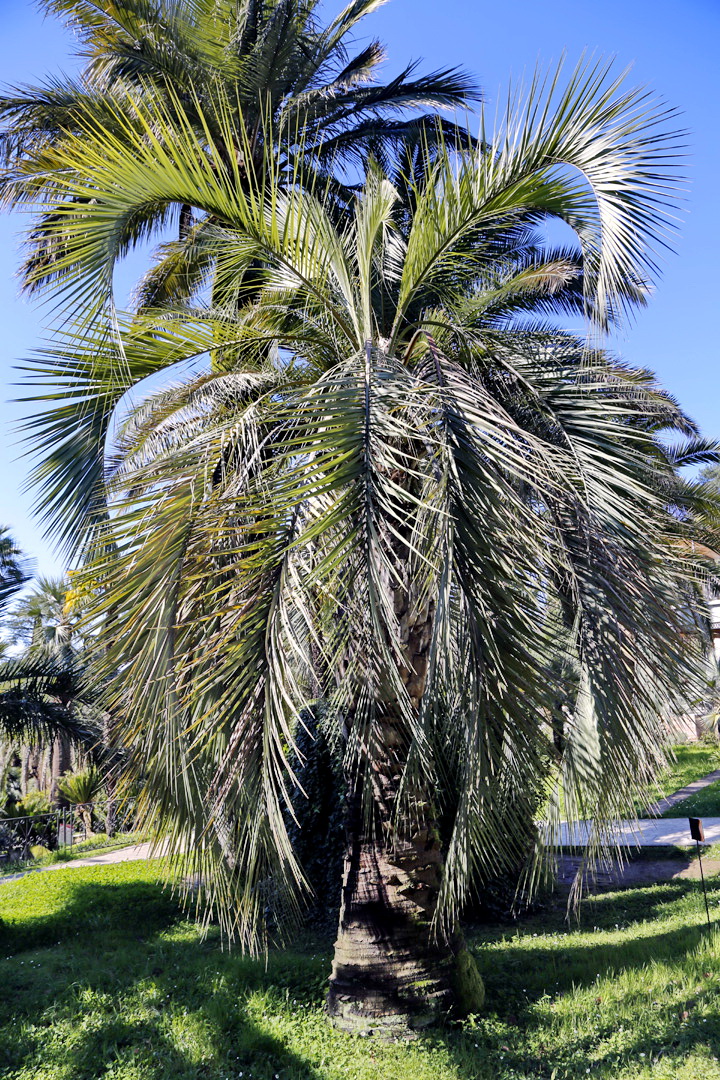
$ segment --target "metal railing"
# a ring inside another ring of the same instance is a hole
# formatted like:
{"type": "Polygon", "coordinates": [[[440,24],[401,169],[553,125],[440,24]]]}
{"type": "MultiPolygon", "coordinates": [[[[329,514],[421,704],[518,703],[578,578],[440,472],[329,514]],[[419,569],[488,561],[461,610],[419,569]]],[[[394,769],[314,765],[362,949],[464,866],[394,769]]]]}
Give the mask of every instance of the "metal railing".
{"type": "MultiPolygon", "coordinates": [[[[51,851],[71,848],[76,841],[87,839],[86,823],[81,811],[94,808],[92,804],[78,804],[71,807],[36,815],[17,817],[0,817],[0,865],[12,862],[23,862],[31,859],[33,847],[40,846],[51,851]]],[[[135,823],[135,800],[124,800],[116,809],[113,816],[114,826],[113,834],[132,830],[135,823]]]]}
{"type": "Polygon", "coordinates": [[[29,816],[0,818],[0,863],[24,861],[31,857],[31,849],[38,845],[52,851],[72,846],[75,828],[73,811],[63,809],[47,813],[29,816]]]}

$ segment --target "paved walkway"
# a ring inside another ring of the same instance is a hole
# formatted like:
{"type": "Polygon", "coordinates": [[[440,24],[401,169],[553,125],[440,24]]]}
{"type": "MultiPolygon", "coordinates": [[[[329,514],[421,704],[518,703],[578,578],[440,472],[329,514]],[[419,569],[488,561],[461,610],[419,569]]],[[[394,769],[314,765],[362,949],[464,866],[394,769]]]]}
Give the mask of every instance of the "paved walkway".
{"type": "MultiPolygon", "coordinates": [[[[153,845],[150,841],[130,846],[116,848],[112,850],[81,858],[71,860],[66,863],[54,863],[41,869],[55,870],[78,867],[113,864],[128,861],[136,861],[150,858],[153,845]]],[[[152,854],[156,856],[164,854],[163,850],[158,849],[152,854]]]]}
{"type": "MultiPolygon", "coordinates": [[[[687,818],[668,818],[664,819],[642,819],[638,821],[623,821],[607,831],[610,842],[623,846],[628,846],[693,845],[687,818]]],[[[585,821],[570,823],[562,823],[560,830],[560,845],[565,846],[586,846],[589,840],[592,823],[585,821]]],[[[720,817],[702,818],[706,842],[713,843],[720,842],[720,817]]]]}
{"type": "Polygon", "coordinates": [[[720,770],[716,770],[685,787],[647,807],[646,812],[649,817],[659,817],[667,810],[677,805],[706,787],[720,779],[720,770]]]}
{"type": "Polygon", "coordinates": [[[162,856],[165,852],[162,844],[153,851],[153,842],[145,842],[139,844],[118,848],[81,858],[73,859],[64,862],[52,863],[46,866],[25,869],[19,873],[0,877],[0,885],[13,881],[32,873],[69,869],[82,867],[106,865],[129,861],[137,861],[162,856]]]}
{"type": "MultiPolygon", "coordinates": [[[[692,845],[687,817],[658,819],[666,811],[720,779],[720,770],[716,770],[646,808],[647,817],[636,821],[620,821],[609,833],[610,840],[620,846],[640,846],[644,847],[659,846],[692,845]]],[[[563,846],[587,846],[592,823],[587,821],[561,824],[559,843],[563,846]]],[[[710,843],[720,842],[720,817],[703,817],[703,824],[706,841],[710,843]]]]}

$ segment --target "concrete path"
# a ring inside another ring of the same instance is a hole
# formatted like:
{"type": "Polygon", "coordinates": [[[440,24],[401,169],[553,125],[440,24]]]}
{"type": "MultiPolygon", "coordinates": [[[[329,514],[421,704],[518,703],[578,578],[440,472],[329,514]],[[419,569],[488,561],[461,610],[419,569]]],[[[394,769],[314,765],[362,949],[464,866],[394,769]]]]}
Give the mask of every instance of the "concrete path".
{"type": "MultiPolygon", "coordinates": [[[[610,840],[620,846],[684,846],[694,844],[689,832],[688,817],[659,819],[661,814],[720,779],[720,770],[716,770],[646,808],[647,817],[636,821],[621,821],[610,833],[610,840]]],[[[587,846],[592,822],[583,821],[572,823],[562,823],[559,842],[561,846],[587,846]]],[[[706,841],[710,843],[720,842],[720,817],[703,817],[703,824],[706,841]]]]}
{"type": "Polygon", "coordinates": [[[648,817],[660,817],[663,813],[716,781],[720,780],[720,770],[716,770],[655,803],[648,806],[646,810],[648,817]]]}
{"type": "MultiPolygon", "coordinates": [[[[624,846],[693,845],[687,818],[667,818],[665,819],[642,819],[636,822],[628,821],[619,822],[613,829],[608,830],[609,842],[624,846]]],[[[592,823],[585,821],[561,824],[559,841],[561,846],[586,846],[589,840],[592,823]]],[[[713,843],[720,842],[720,817],[702,818],[706,842],[713,843]]]]}
{"type": "Polygon", "coordinates": [[[91,866],[100,866],[129,861],[136,861],[148,859],[152,857],[160,857],[165,854],[164,845],[160,845],[153,850],[153,842],[145,842],[139,844],[123,847],[77,859],[72,859],[65,862],[52,863],[46,866],[28,868],[16,874],[0,876],[0,885],[17,880],[31,873],[70,869],[91,866]]]}
{"type": "MultiPolygon", "coordinates": [[[[81,858],[71,860],[66,863],[54,863],[40,869],[55,870],[88,866],[105,865],[129,861],[136,861],[150,858],[153,845],[150,841],[134,845],[115,849],[81,858]]],[[[158,856],[165,853],[160,846],[152,855],[158,856]]]]}

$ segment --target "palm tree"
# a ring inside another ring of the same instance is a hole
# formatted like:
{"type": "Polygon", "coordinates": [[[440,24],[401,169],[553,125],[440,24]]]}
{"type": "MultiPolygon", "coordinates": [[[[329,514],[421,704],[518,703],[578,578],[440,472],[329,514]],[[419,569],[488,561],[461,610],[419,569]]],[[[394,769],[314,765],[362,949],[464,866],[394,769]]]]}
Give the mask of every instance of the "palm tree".
{"type": "MultiPolygon", "coordinates": [[[[0,658],[0,735],[13,760],[16,747],[24,747],[22,754],[26,765],[30,746],[45,743],[67,746],[73,743],[87,748],[97,741],[97,733],[89,722],[72,714],[62,702],[85,700],[85,692],[80,686],[79,673],[70,667],[46,656],[14,657],[9,655],[9,642],[3,642],[3,654],[0,658]]],[[[0,527],[0,611],[4,612],[11,600],[28,581],[27,562],[6,527],[0,527]]],[[[10,629],[17,630],[18,612],[34,602],[26,598],[15,610],[9,620],[10,629]]],[[[26,778],[27,769],[23,767],[21,777],[26,778]]],[[[26,793],[21,781],[21,793],[26,793]]]]}
{"type": "MultiPolygon", "coordinates": [[[[190,124],[201,141],[211,140],[225,161],[235,160],[240,177],[274,157],[282,170],[298,157],[347,198],[338,170],[365,160],[369,151],[389,158],[418,137],[431,138],[434,130],[421,110],[465,107],[480,96],[471,78],[456,69],[416,77],[414,63],[388,84],[378,83],[377,74],[386,54],[377,40],[352,54],[352,37],[362,19],[384,0],[353,0],[324,28],[317,18],[318,0],[181,0],[98,0],[43,0],[44,9],[65,19],[78,37],[86,65],[79,79],[65,79],[9,90],[1,100],[0,162],[5,165],[0,194],[7,206],[37,201],[39,193],[53,191],[55,162],[68,133],[81,133],[90,114],[121,140],[137,102],[164,102],[175,119],[190,124]],[[207,126],[219,99],[231,104],[234,130],[243,138],[227,141],[228,127],[207,126]],[[271,152],[264,143],[270,130],[275,141],[271,152]]],[[[205,247],[211,220],[193,215],[190,203],[159,207],[148,203],[120,225],[118,254],[125,253],[137,243],[175,223],[180,237],[161,246],[159,261],[138,290],[141,302],[203,286],[213,269],[205,247]]],[[[56,234],[45,219],[36,228],[25,268],[31,288],[52,279],[57,272],[56,234]]]]}
{"type": "Polygon", "coordinates": [[[61,740],[80,746],[88,753],[94,748],[98,740],[98,732],[84,706],[90,706],[93,699],[80,670],[48,657],[37,658],[25,656],[6,660],[0,663],[0,737],[15,745],[47,745],[61,740]]]}
{"type": "Polygon", "coordinates": [[[80,633],[77,613],[73,611],[68,601],[69,581],[65,578],[41,578],[37,579],[32,589],[16,607],[9,622],[16,639],[24,644],[34,657],[50,655],[61,660],[70,660],[77,657],[84,645],[80,633]]]}
{"type": "Polygon", "coordinates": [[[23,655],[0,664],[0,729],[7,740],[16,746],[23,746],[23,757],[29,757],[31,746],[50,745],[50,777],[51,795],[55,802],[63,798],[58,785],[60,778],[71,768],[74,746],[86,754],[98,752],[99,732],[92,705],[94,696],[88,684],[83,656],[84,642],[79,630],[78,615],[68,604],[68,582],[64,579],[40,578],[29,593],[17,604],[9,621],[15,640],[27,646],[23,655]]]}
{"type": "MultiPolygon", "coordinates": [[[[535,87],[501,129],[471,151],[429,154],[406,196],[372,163],[351,214],[340,223],[320,187],[267,184],[268,162],[256,177],[183,122],[182,102],[158,107],[141,138],[131,123],[122,142],[96,120],[62,142],[63,165],[46,220],[63,245],[63,286],[73,296],[104,281],[121,223],[145,205],[189,205],[210,217],[223,273],[241,282],[255,269],[246,304],[166,306],[108,327],[84,322],[30,369],[42,399],[63,398],[59,410],[44,404],[32,429],[49,454],[41,470],[45,511],[65,533],[81,536],[98,624],[109,609],[115,619],[105,655],[113,709],[130,752],[129,773],[142,781],[147,816],[189,853],[207,906],[247,948],[264,940],[268,904],[280,926],[295,916],[306,883],[286,826],[297,784],[292,765],[304,708],[321,705],[325,733],[344,756],[348,840],[329,1007],[337,1023],[351,1029],[400,1029],[440,1014],[459,993],[457,973],[470,967],[457,932],[467,895],[515,858],[526,824],[528,776],[548,787],[562,768],[567,794],[596,819],[596,846],[662,761],[663,714],[699,683],[703,665],[686,630],[699,611],[691,591],[703,569],[684,540],[694,521],[667,509],[675,473],[656,433],[696,436],[693,425],[649,377],[542,319],[547,312],[581,305],[598,331],[643,296],[673,187],[665,167],[673,142],[657,114],[599,65],[535,87]],[[211,368],[139,403],[110,438],[119,401],[148,375],[208,354],[211,368]],[[532,229],[551,218],[565,221],[578,239],[570,253],[550,252],[532,229]],[[83,530],[101,490],[112,511],[90,534],[83,530]],[[569,716],[561,739],[552,740],[558,697],[569,716]]],[[[230,104],[208,119],[244,146],[230,104]]]]}
{"type": "Polygon", "coordinates": [[[25,559],[22,552],[17,546],[7,526],[0,526],[0,612],[4,612],[13,596],[19,591],[29,578],[25,559]]]}
{"type": "Polygon", "coordinates": [[[82,822],[86,838],[92,834],[92,814],[95,800],[103,787],[103,777],[97,769],[91,767],[64,775],[59,782],[59,789],[65,799],[74,807],[82,822]]]}

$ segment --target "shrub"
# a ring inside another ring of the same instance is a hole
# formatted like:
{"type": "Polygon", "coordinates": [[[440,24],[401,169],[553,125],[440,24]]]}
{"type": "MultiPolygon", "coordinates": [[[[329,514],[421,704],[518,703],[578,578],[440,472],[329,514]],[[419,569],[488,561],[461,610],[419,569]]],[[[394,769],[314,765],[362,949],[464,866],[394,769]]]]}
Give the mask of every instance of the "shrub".
{"type": "Polygon", "coordinates": [[[93,802],[101,790],[103,781],[101,775],[97,769],[92,767],[72,773],[66,773],[57,784],[62,795],[72,804],[89,804],[93,802]]]}
{"type": "Polygon", "coordinates": [[[49,796],[45,791],[40,790],[28,792],[17,805],[18,816],[32,816],[50,813],[53,809],[49,796]]]}

